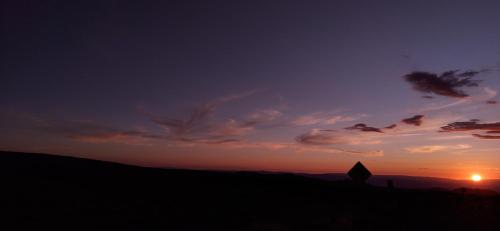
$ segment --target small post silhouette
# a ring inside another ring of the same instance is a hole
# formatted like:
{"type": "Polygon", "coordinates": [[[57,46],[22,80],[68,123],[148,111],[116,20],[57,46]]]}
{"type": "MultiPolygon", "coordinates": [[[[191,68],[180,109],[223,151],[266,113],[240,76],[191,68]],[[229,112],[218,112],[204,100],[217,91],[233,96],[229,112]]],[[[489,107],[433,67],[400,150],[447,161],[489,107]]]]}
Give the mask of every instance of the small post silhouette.
{"type": "Polygon", "coordinates": [[[394,185],[393,180],[389,179],[388,181],[387,179],[387,187],[389,190],[393,190],[394,189],[394,185]]]}

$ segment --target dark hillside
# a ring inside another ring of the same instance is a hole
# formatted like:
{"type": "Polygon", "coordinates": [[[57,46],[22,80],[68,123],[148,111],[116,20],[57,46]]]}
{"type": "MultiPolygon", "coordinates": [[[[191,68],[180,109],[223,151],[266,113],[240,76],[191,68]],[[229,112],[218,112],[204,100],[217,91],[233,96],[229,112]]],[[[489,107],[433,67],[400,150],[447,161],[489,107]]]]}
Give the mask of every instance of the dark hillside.
{"type": "Polygon", "coordinates": [[[289,230],[499,230],[500,201],[498,197],[478,191],[464,194],[460,191],[408,190],[389,190],[379,187],[353,185],[347,181],[327,181],[289,174],[152,169],[77,158],[36,154],[1,152],[0,159],[2,223],[15,225],[16,230],[36,229],[99,230],[289,230]]]}

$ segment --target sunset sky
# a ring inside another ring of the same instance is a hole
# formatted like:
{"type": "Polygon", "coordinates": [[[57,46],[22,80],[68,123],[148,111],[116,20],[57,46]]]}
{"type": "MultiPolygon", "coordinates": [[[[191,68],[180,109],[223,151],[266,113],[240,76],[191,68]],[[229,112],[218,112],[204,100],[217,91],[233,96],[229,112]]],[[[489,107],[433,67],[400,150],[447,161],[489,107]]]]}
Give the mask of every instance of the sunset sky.
{"type": "Polygon", "coordinates": [[[233,170],[252,170],[302,172],[346,172],[357,160],[361,161],[375,174],[388,174],[466,178],[476,172],[487,178],[500,178],[500,1],[208,1],[70,1],[1,1],[1,14],[0,150],[61,154],[156,167],[233,170]]]}

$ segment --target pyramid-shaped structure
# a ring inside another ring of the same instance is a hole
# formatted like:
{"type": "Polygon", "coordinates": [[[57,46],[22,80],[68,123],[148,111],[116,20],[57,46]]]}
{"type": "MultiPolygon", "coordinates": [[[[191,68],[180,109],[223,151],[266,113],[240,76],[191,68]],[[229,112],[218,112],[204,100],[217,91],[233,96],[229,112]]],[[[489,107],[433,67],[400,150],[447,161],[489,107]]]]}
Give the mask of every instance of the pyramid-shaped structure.
{"type": "Polygon", "coordinates": [[[372,175],[370,171],[360,162],[358,161],[351,169],[348,173],[349,176],[353,181],[358,182],[364,182],[372,175]]]}

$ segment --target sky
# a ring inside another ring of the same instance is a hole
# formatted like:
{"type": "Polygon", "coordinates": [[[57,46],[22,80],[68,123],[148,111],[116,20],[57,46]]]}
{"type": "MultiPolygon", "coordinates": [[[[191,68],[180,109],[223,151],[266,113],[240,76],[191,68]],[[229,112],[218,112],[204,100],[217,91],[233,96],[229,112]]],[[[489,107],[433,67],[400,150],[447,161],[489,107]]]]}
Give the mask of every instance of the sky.
{"type": "Polygon", "coordinates": [[[156,167],[175,168],[323,173],[330,172],[346,172],[360,160],[375,174],[430,176],[463,179],[476,172],[486,178],[500,178],[500,102],[497,95],[500,88],[500,1],[189,1],[124,1],[1,1],[0,40],[0,150],[51,153],[156,167]]]}

